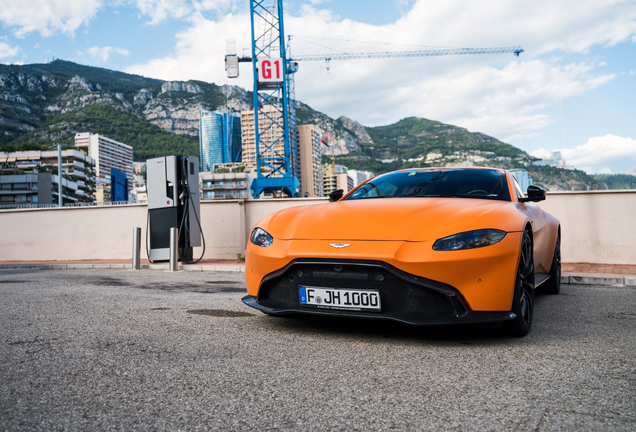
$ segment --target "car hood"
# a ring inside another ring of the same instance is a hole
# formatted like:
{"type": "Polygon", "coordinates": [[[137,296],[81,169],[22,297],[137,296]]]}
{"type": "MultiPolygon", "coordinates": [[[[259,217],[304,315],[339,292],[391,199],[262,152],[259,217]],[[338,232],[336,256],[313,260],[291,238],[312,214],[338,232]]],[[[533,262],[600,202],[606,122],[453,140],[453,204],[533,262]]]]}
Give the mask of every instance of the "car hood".
{"type": "Polygon", "coordinates": [[[516,203],[479,199],[453,198],[382,198],[376,199],[350,200],[318,205],[289,208],[278,212],[271,216],[262,227],[278,239],[354,240],[405,241],[425,241],[438,239],[450,235],[475,229],[493,228],[508,231],[518,231],[522,225],[521,215],[515,208],[516,203]]]}

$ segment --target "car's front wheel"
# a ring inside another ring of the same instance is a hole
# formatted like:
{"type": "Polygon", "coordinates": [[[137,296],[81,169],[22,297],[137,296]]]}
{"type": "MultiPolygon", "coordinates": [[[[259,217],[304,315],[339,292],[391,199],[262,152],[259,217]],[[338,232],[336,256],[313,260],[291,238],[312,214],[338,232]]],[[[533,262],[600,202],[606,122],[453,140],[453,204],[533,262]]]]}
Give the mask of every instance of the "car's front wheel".
{"type": "Polygon", "coordinates": [[[506,321],[504,327],[507,334],[514,336],[524,336],[528,334],[532,324],[534,301],[534,269],[532,240],[528,232],[524,230],[522,240],[512,305],[512,312],[517,316],[512,320],[506,321]]]}

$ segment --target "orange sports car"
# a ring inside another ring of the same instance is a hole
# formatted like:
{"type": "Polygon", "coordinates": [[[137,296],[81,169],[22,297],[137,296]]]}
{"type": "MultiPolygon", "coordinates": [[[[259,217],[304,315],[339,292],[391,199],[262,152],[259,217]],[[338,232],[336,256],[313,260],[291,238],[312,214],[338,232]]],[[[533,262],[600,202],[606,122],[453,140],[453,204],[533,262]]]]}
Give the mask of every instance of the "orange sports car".
{"type": "Polygon", "coordinates": [[[289,208],[269,215],[259,222],[251,233],[246,252],[246,278],[248,295],[242,301],[266,314],[279,315],[296,313],[392,320],[418,325],[433,325],[500,321],[509,334],[522,336],[528,333],[532,324],[534,294],[539,285],[545,293],[557,294],[560,289],[560,226],[558,220],[530,202],[545,200],[545,190],[535,186],[528,187],[526,197],[510,171],[489,168],[427,168],[397,171],[377,176],[362,183],[344,196],[341,190],[330,193],[330,203],[289,208]]]}

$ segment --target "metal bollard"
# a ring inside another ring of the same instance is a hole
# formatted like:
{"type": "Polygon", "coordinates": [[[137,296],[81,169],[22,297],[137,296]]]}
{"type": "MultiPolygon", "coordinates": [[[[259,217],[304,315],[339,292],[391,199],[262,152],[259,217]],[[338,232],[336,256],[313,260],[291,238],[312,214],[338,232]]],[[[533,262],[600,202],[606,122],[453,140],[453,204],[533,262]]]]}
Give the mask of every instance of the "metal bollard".
{"type": "Polygon", "coordinates": [[[133,230],[133,242],[132,265],[132,270],[138,270],[141,268],[140,261],[141,233],[141,228],[136,226],[133,230]]]}
{"type": "Polygon", "coordinates": [[[178,271],[178,228],[170,227],[170,262],[169,271],[178,271]]]}

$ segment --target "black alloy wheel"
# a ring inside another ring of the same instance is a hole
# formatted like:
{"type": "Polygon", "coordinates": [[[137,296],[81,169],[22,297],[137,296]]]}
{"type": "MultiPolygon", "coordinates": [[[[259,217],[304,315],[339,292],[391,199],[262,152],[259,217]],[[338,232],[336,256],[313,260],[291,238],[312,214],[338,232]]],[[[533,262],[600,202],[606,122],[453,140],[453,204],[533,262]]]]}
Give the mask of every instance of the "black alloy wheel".
{"type": "Polygon", "coordinates": [[[520,337],[528,334],[532,324],[534,301],[534,274],[533,247],[530,235],[527,231],[524,231],[521,243],[521,248],[512,305],[512,311],[517,316],[512,320],[505,322],[504,329],[507,334],[520,337]]]}
{"type": "Polygon", "coordinates": [[[553,295],[559,294],[561,285],[561,261],[560,238],[560,231],[557,236],[556,244],[552,262],[549,274],[550,278],[542,285],[540,287],[541,294],[542,293],[553,295]]]}

